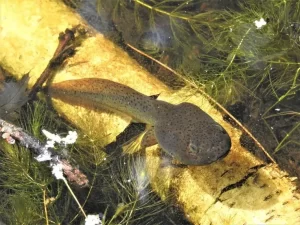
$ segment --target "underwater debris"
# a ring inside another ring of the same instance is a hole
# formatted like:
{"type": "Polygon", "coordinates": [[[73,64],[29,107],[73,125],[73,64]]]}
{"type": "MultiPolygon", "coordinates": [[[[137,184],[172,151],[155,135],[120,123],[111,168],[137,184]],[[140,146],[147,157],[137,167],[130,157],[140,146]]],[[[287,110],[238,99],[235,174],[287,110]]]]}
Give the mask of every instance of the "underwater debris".
{"type": "Polygon", "coordinates": [[[23,76],[23,77],[20,81],[14,82],[16,81],[3,82],[0,91],[0,118],[5,120],[9,120],[12,121],[17,119],[18,118],[18,114],[20,109],[29,99],[27,90],[26,90],[29,79],[29,75],[27,74],[23,76]]]}
{"type": "MultiPolygon", "coordinates": [[[[37,139],[24,132],[22,128],[20,128],[1,119],[0,120],[0,133],[4,133],[6,138],[9,133],[9,136],[15,140],[17,140],[20,144],[28,149],[33,149],[34,153],[38,154],[35,160],[42,161],[50,161],[55,164],[62,163],[64,173],[69,181],[77,184],[80,186],[84,186],[88,184],[88,180],[84,174],[79,170],[77,168],[73,168],[70,163],[66,160],[62,159],[61,158],[58,153],[54,152],[54,150],[46,144],[42,143],[37,139]]],[[[60,138],[65,145],[69,139],[75,140],[74,132],[70,132],[69,135],[71,134],[72,138],[68,138],[68,136],[65,138],[60,138]]]]}
{"type": "Polygon", "coordinates": [[[12,137],[11,137],[9,132],[6,132],[2,134],[2,138],[6,140],[6,142],[10,144],[14,144],[15,143],[15,139],[12,137]]]}

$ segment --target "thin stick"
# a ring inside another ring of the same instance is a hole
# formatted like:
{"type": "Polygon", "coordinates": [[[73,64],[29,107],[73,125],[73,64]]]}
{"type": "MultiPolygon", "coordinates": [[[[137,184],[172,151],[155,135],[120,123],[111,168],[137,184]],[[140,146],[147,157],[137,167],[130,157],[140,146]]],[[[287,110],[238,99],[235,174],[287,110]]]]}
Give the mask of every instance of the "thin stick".
{"type": "Polygon", "coordinates": [[[47,205],[48,203],[46,201],[46,192],[43,188],[43,195],[44,209],[45,213],[46,225],[49,225],[48,214],[47,209],[47,205]]]}
{"type": "Polygon", "coordinates": [[[69,190],[72,196],[76,202],[78,204],[79,208],[86,219],[86,216],[87,218],[86,214],[83,209],[77,198],[72,190],[69,185],[66,179],[64,178],[63,180],[65,184],[69,190]]]}
{"type": "MultiPolygon", "coordinates": [[[[23,129],[12,124],[0,118],[0,133],[5,133],[10,135],[10,137],[14,138],[14,139],[19,141],[20,144],[28,149],[32,149],[33,150],[35,154],[40,155],[44,153],[45,148],[45,144],[41,142],[36,138],[31,136],[24,131],[23,130],[23,129]]],[[[51,154],[56,155],[56,154],[50,147],[48,150],[51,154]]]]}
{"type": "Polygon", "coordinates": [[[45,81],[50,79],[51,75],[51,74],[55,68],[59,66],[64,60],[67,56],[67,54],[65,54],[68,50],[72,50],[69,45],[70,45],[70,42],[74,40],[74,36],[75,28],[73,29],[66,29],[65,33],[60,33],[59,36],[59,43],[53,56],[42,73],[33,86],[29,94],[29,98],[33,98],[42,86],[45,81]]]}
{"type": "Polygon", "coordinates": [[[217,105],[219,109],[220,109],[232,119],[245,133],[251,137],[256,144],[265,154],[275,165],[277,163],[265,149],[262,145],[252,134],[249,130],[245,127],[233,116],[219,103],[205,92],[202,90],[195,84],[190,81],[182,75],[169,67],[138,49],[129,44],[127,44],[127,46],[144,56],[152,60],[160,65],[166,69],[170,71],[182,79],[193,87],[197,88],[200,92],[203,95],[210,101],[217,105]]]}

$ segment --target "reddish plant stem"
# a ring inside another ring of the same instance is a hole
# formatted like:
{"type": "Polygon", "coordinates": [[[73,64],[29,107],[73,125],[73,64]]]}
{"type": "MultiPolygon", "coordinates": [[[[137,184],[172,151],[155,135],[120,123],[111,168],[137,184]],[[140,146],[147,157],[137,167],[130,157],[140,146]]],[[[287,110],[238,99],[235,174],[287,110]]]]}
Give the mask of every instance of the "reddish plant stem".
{"type": "Polygon", "coordinates": [[[65,33],[60,33],[59,36],[59,42],[55,52],[52,58],[49,62],[47,66],[42,73],[33,86],[29,94],[29,98],[31,99],[35,97],[36,93],[39,91],[46,80],[49,80],[54,69],[61,65],[66,58],[74,52],[74,50],[72,44],[75,38],[74,34],[76,30],[76,28],[72,28],[74,29],[66,29],[65,33]]]}

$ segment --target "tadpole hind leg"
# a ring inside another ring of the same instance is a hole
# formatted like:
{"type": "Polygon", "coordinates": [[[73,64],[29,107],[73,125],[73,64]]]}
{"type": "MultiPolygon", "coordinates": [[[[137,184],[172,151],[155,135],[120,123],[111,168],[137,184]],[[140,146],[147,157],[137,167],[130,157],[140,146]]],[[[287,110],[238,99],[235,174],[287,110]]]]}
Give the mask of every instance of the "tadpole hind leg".
{"type": "Polygon", "coordinates": [[[140,134],[145,130],[146,125],[142,123],[131,123],[116,137],[116,141],[111,143],[106,146],[105,147],[104,151],[108,154],[110,155],[113,154],[121,155],[122,153],[122,146],[126,143],[131,139],[140,134]]]}
{"type": "Polygon", "coordinates": [[[160,166],[161,168],[165,167],[170,166],[174,168],[187,168],[187,165],[183,164],[176,160],[170,155],[162,150],[161,151],[161,162],[160,166]]]}

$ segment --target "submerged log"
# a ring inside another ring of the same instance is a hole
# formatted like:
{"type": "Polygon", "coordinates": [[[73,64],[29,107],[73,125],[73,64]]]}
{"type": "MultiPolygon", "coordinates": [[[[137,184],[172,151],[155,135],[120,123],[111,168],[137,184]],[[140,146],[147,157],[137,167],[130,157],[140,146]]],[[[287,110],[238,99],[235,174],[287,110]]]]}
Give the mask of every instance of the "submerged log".
{"type": "MultiPolygon", "coordinates": [[[[56,74],[53,82],[58,82],[64,80],[93,77],[106,78],[127,85],[138,91],[148,95],[160,94],[159,99],[174,103],[186,101],[196,104],[211,116],[225,128],[232,138],[232,148],[230,154],[222,160],[206,166],[192,166],[181,168],[170,165],[165,165],[162,161],[161,151],[157,145],[147,149],[146,161],[152,185],[162,198],[166,197],[170,192],[175,193],[178,202],[192,223],[197,224],[300,224],[300,194],[293,182],[294,178],[290,177],[275,164],[265,164],[254,156],[241,146],[239,140],[241,132],[224,121],[220,113],[210,105],[208,101],[195,90],[189,88],[185,88],[178,92],[174,92],[146,71],[120,48],[89,27],[89,37],[84,41],[74,57],[68,60],[64,68],[56,74]]],[[[59,2],[47,0],[43,1],[33,0],[22,1],[14,0],[7,1],[0,0],[1,9],[0,20],[0,64],[8,71],[20,76],[30,71],[30,86],[32,86],[51,58],[57,45],[57,34],[66,29],[79,24],[87,26],[80,16],[59,2]]],[[[119,133],[123,131],[130,121],[129,117],[116,115],[96,110],[87,110],[81,107],[73,106],[53,99],[55,109],[78,127],[92,139],[99,141],[104,145],[112,142],[119,133]]]]}

